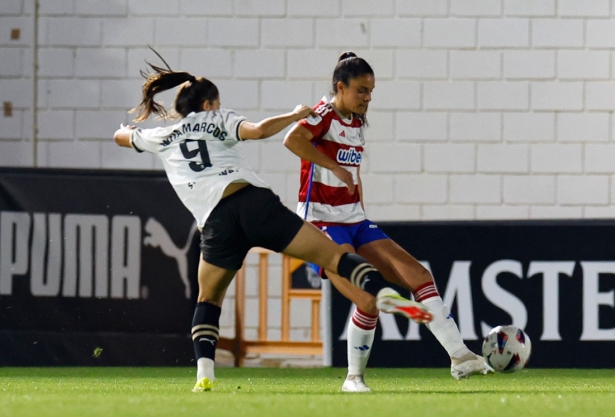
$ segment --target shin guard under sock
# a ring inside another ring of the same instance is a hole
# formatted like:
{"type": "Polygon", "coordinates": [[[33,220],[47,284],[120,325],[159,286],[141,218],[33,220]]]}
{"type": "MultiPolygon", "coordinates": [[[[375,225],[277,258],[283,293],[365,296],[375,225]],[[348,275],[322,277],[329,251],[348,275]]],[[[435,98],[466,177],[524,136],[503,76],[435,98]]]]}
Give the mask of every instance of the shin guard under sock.
{"type": "Polygon", "coordinates": [[[347,279],[354,285],[374,296],[376,296],[380,290],[388,286],[381,274],[370,264],[362,257],[355,253],[346,252],[341,256],[338,266],[338,275],[339,275],[347,279]]]}
{"type": "Polygon", "coordinates": [[[221,312],[221,308],[213,304],[206,302],[199,302],[196,306],[192,324],[192,336],[197,364],[197,381],[204,377],[214,380],[214,371],[213,366],[215,358],[215,351],[219,335],[219,319],[221,312]]]}

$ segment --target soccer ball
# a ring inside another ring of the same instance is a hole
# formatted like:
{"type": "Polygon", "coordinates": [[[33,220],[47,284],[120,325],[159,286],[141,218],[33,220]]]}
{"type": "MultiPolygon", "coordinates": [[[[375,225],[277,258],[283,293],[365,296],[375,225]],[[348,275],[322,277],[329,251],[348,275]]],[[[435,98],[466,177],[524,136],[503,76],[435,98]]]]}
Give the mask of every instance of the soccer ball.
{"type": "Polygon", "coordinates": [[[517,371],[525,367],[529,360],[531,352],[531,341],[528,335],[520,328],[510,325],[502,325],[492,329],[484,340],[482,347],[482,353],[489,365],[499,372],[509,373],[517,371]]]}

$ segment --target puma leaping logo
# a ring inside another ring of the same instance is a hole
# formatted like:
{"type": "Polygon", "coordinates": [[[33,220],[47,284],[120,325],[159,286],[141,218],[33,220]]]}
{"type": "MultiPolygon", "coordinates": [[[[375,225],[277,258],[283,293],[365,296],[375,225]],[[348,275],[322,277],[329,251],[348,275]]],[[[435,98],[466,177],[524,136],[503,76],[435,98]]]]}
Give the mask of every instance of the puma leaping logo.
{"type": "Polygon", "coordinates": [[[146,236],[144,239],[144,244],[155,248],[159,247],[163,254],[176,260],[180,277],[185,287],[185,297],[190,299],[191,293],[190,283],[188,277],[188,268],[187,255],[195,233],[197,229],[195,224],[193,224],[186,242],[183,248],[178,247],[173,241],[163,226],[155,218],[149,218],[145,225],[146,236]]]}

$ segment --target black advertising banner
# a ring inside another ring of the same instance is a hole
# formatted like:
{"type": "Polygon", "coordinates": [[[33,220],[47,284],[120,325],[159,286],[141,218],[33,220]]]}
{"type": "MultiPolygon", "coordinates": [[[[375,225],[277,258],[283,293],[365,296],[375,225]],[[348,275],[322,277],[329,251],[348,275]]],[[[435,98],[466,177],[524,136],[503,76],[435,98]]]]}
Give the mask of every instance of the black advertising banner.
{"type": "Polygon", "coordinates": [[[194,359],[189,334],[196,293],[196,272],[198,261],[198,234],[192,217],[178,199],[163,173],[148,173],[133,171],[101,171],[0,168],[0,366],[47,365],[188,365],[194,359]]]}
{"type": "MultiPolygon", "coordinates": [[[[528,367],[615,368],[615,221],[585,220],[579,221],[444,222],[400,223],[384,223],[380,225],[384,231],[432,272],[442,297],[452,313],[468,346],[479,354],[483,338],[491,327],[503,324],[513,324],[525,329],[532,341],[533,351],[528,367]]],[[[390,315],[381,314],[369,363],[369,367],[450,367],[449,357],[427,328],[390,315]]],[[[346,324],[352,311],[350,302],[333,290],[332,312],[333,366],[346,366],[346,324]]],[[[402,294],[409,296],[409,291],[398,288],[402,294]]]]}

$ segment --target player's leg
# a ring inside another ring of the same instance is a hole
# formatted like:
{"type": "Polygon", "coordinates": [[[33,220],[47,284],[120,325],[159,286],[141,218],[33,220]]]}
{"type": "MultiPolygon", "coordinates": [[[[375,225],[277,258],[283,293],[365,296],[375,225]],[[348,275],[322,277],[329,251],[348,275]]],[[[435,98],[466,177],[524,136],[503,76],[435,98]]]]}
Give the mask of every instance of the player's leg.
{"type": "Polygon", "coordinates": [[[239,192],[221,200],[211,213],[202,229],[200,246],[202,254],[200,258],[198,270],[198,296],[192,324],[192,336],[197,364],[197,383],[192,391],[198,392],[211,390],[215,379],[214,368],[215,354],[219,333],[219,321],[222,305],[227,289],[236,273],[241,267],[251,245],[239,225],[237,208],[246,205],[245,198],[239,192]]]}
{"type": "MultiPolygon", "coordinates": [[[[302,226],[291,241],[282,251],[285,254],[298,259],[321,266],[327,271],[338,275],[349,281],[356,287],[376,297],[376,305],[378,310],[388,313],[399,314],[420,323],[425,323],[431,321],[431,313],[420,303],[403,298],[394,290],[389,287],[380,273],[362,257],[354,253],[346,252],[338,245],[325,236],[320,230],[304,221],[302,226]]],[[[336,281],[332,280],[333,285],[337,285],[336,281]]]]}
{"type": "Polygon", "coordinates": [[[459,379],[468,377],[475,374],[485,374],[492,371],[481,356],[475,354],[469,350],[465,344],[454,319],[439,294],[432,276],[418,261],[391,239],[386,238],[366,243],[358,248],[358,252],[378,268],[388,281],[409,289],[413,292],[415,300],[420,302],[429,308],[433,315],[433,319],[427,326],[447,352],[452,360],[451,373],[454,378],[459,379]]]}
{"type": "Polygon", "coordinates": [[[191,331],[197,365],[197,382],[193,390],[195,392],[212,390],[215,378],[214,365],[216,348],[219,335],[219,320],[221,312],[222,303],[228,287],[237,271],[224,269],[206,262],[201,258],[199,263],[198,274],[199,292],[194,314],[191,331]]]}
{"type": "MultiPolygon", "coordinates": [[[[373,297],[353,285],[347,280],[335,274],[328,272],[326,275],[336,287],[340,293],[353,302],[356,307],[347,328],[347,344],[348,374],[342,386],[342,392],[368,392],[372,390],[365,384],[365,372],[372,348],[379,312],[373,297]]],[[[354,248],[349,244],[341,244],[342,249],[349,252],[354,252],[354,248]]],[[[336,242],[334,233],[331,237],[336,242]]]]}
{"type": "Polygon", "coordinates": [[[268,189],[253,187],[246,187],[240,192],[250,198],[250,203],[241,209],[241,228],[251,243],[256,246],[261,246],[319,266],[348,280],[355,286],[377,298],[376,303],[380,311],[401,314],[416,321],[426,322],[431,319],[429,311],[420,304],[402,297],[388,286],[381,274],[363,258],[354,253],[345,252],[341,247],[333,242],[314,226],[306,222],[283,205],[278,196],[268,189]]]}
{"type": "MultiPolygon", "coordinates": [[[[348,374],[342,386],[342,392],[369,392],[372,390],[365,384],[365,373],[368,361],[371,354],[379,312],[374,301],[374,297],[366,297],[366,293],[353,286],[350,282],[331,272],[325,274],[343,295],[354,302],[356,306],[347,326],[347,346],[348,374]]],[[[346,252],[355,252],[353,245],[355,234],[358,228],[354,225],[350,226],[339,225],[321,228],[326,236],[342,247],[346,252]]]]}
{"type": "MultiPolygon", "coordinates": [[[[342,386],[342,391],[347,392],[368,392],[372,390],[365,384],[365,374],[368,361],[371,354],[378,320],[378,309],[374,309],[366,311],[357,306],[354,311],[347,327],[347,348],[348,370],[347,376],[342,386]]],[[[350,299],[355,298],[351,294],[350,299]]]]}

